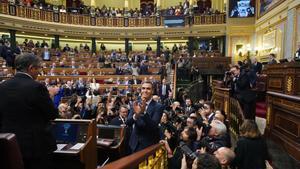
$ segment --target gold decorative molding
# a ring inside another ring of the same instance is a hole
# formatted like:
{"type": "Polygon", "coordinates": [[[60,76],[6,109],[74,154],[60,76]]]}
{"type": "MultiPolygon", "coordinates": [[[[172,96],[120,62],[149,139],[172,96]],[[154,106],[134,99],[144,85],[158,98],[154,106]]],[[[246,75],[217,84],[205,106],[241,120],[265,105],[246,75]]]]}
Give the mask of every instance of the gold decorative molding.
{"type": "Polygon", "coordinates": [[[267,112],[266,125],[269,126],[270,122],[271,111],[271,107],[269,106],[268,105],[267,112]]]}
{"type": "Polygon", "coordinates": [[[228,109],[229,105],[227,104],[229,104],[227,100],[225,100],[224,106],[224,110],[226,113],[227,115],[228,113],[228,109]]]}
{"type": "Polygon", "coordinates": [[[36,33],[43,33],[59,35],[68,36],[82,36],[86,37],[107,38],[152,38],[157,36],[175,38],[181,37],[198,36],[222,36],[226,35],[226,24],[202,25],[194,25],[189,27],[175,28],[164,28],[163,26],[151,27],[115,27],[112,29],[111,27],[89,26],[76,25],[56,23],[52,22],[41,21],[30,19],[17,17],[8,15],[0,14],[0,28],[5,29],[13,29],[18,31],[22,31],[36,33]]]}
{"type": "Polygon", "coordinates": [[[291,76],[288,76],[287,79],[287,84],[286,89],[288,93],[291,93],[292,91],[293,80],[291,76]]]}

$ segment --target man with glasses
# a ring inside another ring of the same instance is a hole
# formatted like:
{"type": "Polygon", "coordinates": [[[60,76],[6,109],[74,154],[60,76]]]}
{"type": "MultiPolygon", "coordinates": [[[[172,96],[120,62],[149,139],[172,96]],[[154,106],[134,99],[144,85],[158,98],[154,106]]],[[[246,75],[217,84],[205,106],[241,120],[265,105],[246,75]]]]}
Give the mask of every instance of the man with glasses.
{"type": "Polygon", "coordinates": [[[50,97],[53,97],[57,91],[53,88],[48,89],[42,84],[36,81],[35,81],[39,73],[40,67],[40,59],[33,54],[24,54],[17,57],[15,61],[15,65],[17,72],[14,77],[0,84],[0,132],[16,134],[17,141],[20,147],[23,158],[24,166],[25,169],[48,169],[52,168],[51,155],[54,150],[56,150],[56,143],[54,138],[51,133],[50,126],[50,120],[54,119],[58,116],[58,112],[53,103],[50,97]]]}
{"type": "Polygon", "coordinates": [[[239,66],[235,65],[231,67],[230,71],[233,75],[233,77],[231,87],[231,95],[238,100],[243,111],[244,117],[246,119],[250,119],[255,120],[255,107],[256,97],[256,93],[251,90],[251,81],[247,73],[241,71],[239,66]]]}

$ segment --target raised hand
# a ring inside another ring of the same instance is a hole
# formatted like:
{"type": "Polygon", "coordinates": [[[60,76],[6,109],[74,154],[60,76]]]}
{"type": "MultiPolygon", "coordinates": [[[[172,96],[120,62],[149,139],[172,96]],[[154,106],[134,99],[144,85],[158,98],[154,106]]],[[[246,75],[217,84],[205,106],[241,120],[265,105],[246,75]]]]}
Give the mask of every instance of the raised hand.
{"type": "Polygon", "coordinates": [[[136,101],[133,103],[133,109],[136,117],[139,117],[145,110],[146,104],[145,100],[144,102],[143,100],[141,104],[136,101]]]}

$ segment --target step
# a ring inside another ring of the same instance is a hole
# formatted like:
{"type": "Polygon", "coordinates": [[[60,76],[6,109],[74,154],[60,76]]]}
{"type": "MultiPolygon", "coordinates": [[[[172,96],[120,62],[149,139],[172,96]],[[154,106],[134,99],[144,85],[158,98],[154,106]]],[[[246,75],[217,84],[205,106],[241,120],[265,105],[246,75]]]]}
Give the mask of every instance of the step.
{"type": "Polygon", "coordinates": [[[261,109],[256,109],[256,115],[257,117],[266,118],[266,111],[261,109]]]}
{"type": "Polygon", "coordinates": [[[263,108],[261,109],[266,109],[267,108],[267,104],[264,102],[257,102],[256,105],[256,107],[263,108]]]}

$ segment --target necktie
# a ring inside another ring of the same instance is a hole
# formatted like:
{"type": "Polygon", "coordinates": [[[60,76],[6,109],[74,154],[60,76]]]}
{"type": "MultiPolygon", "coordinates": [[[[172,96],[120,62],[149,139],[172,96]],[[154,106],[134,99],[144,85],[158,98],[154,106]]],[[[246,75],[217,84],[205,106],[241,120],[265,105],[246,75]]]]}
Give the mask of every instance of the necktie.
{"type": "Polygon", "coordinates": [[[162,95],[165,96],[166,94],[166,85],[163,85],[162,91],[162,95]]]}

